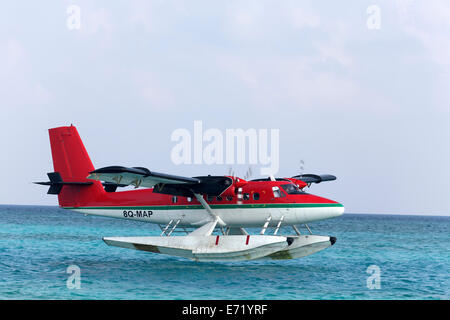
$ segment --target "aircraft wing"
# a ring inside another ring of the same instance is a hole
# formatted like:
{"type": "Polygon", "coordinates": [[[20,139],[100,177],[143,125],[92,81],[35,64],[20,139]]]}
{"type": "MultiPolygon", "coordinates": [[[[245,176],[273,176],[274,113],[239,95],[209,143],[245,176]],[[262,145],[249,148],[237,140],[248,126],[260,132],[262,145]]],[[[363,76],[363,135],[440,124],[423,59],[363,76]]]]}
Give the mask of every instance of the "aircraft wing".
{"type": "Polygon", "coordinates": [[[194,177],[193,179],[198,179],[200,183],[194,184],[168,184],[160,183],[154,186],[153,192],[158,193],[175,195],[179,196],[192,197],[196,194],[205,194],[211,196],[219,196],[233,184],[233,180],[229,177],[225,176],[202,176],[198,177],[194,177]]]}
{"type": "Polygon", "coordinates": [[[93,170],[87,178],[104,182],[113,186],[126,186],[131,185],[136,188],[141,187],[154,188],[153,192],[157,193],[191,197],[193,197],[195,193],[216,196],[221,194],[233,184],[233,180],[229,177],[221,176],[184,177],[155,172],[146,168],[138,167],[133,167],[112,166],[93,170]]]}
{"type": "Polygon", "coordinates": [[[146,187],[151,188],[160,183],[167,184],[165,183],[176,184],[196,184],[200,183],[200,179],[172,175],[150,171],[149,169],[141,167],[135,167],[109,166],[92,171],[87,178],[94,180],[103,181],[112,184],[123,185],[132,185],[136,188],[141,187],[146,187]]]}

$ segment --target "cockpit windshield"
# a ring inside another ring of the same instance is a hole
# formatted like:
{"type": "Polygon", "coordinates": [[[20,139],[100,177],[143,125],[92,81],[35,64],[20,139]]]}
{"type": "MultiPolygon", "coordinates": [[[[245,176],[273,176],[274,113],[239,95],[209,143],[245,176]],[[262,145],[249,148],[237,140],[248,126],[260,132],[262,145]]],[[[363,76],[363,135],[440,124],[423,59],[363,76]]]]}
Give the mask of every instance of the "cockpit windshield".
{"type": "Polygon", "coordinates": [[[296,185],[292,184],[284,184],[280,186],[285,190],[287,194],[303,194],[306,192],[301,191],[296,185]]]}

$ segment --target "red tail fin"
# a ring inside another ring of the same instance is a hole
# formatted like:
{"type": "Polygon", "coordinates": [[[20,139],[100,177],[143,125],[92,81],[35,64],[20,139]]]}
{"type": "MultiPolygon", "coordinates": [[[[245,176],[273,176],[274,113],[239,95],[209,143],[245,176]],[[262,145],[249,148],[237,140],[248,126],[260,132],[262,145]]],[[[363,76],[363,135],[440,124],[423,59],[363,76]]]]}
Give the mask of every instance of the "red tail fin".
{"type": "MultiPolygon", "coordinates": [[[[54,171],[59,173],[64,182],[87,182],[92,180],[86,179],[90,171],[94,171],[94,167],[84,146],[76,128],[73,126],[49,129],[50,142],[51,146],[54,169],[54,171]]],[[[85,206],[92,202],[105,192],[100,182],[94,181],[93,185],[64,185],[58,196],[59,205],[63,207],[70,207],[85,206]]]]}

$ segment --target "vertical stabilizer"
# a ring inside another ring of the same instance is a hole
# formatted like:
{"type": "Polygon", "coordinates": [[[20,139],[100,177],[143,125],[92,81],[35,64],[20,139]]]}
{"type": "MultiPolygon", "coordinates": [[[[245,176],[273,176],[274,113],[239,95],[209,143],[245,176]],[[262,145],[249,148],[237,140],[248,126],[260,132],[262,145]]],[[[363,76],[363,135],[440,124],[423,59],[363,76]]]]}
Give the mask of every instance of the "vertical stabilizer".
{"type": "Polygon", "coordinates": [[[68,126],[49,129],[50,140],[54,169],[55,172],[59,174],[64,183],[76,182],[80,184],[64,184],[58,196],[59,205],[63,207],[70,207],[87,206],[105,192],[100,182],[86,179],[90,171],[94,171],[94,167],[75,126],[68,126]],[[82,185],[84,182],[94,182],[91,184],[82,185]]]}

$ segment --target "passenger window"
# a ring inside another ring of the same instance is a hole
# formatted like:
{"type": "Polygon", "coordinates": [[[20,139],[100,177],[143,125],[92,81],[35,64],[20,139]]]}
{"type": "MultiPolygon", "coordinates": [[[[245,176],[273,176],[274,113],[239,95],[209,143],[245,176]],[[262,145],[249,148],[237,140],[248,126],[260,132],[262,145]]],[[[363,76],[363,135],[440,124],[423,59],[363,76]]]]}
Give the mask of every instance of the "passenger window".
{"type": "Polygon", "coordinates": [[[217,196],[216,199],[218,201],[222,201],[223,198],[221,196],[217,196]]]}
{"type": "Polygon", "coordinates": [[[244,193],[243,196],[243,200],[249,200],[250,197],[249,193],[244,193]]]}
{"type": "Polygon", "coordinates": [[[209,202],[213,201],[215,197],[213,196],[208,195],[207,197],[207,201],[209,202]]]}
{"type": "Polygon", "coordinates": [[[255,200],[259,200],[260,198],[260,194],[258,193],[253,193],[253,199],[255,200]]]}
{"type": "Polygon", "coordinates": [[[177,196],[173,196],[172,199],[172,203],[177,203],[177,196]]]}

